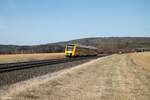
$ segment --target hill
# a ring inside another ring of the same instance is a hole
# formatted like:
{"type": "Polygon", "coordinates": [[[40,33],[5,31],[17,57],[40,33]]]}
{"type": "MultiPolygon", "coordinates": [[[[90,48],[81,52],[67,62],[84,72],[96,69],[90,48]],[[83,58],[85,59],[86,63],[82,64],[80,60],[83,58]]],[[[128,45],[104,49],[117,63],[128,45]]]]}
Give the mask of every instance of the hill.
{"type": "Polygon", "coordinates": [[[8,54],[25,53],[40,53],[57,52],[63,52],[66,44],[71,43],[75,43],[84,45],[93,46],[97,47],[100,53],[110,53],[123,52],[132,52],[136,50],[138,48],[144,48],[148,50],[149,50],[150,46],[150,37],[98,37],[94,38],[87,38],[72,40],[63,42],[51,43],[40,45],[26,46],[8,45],[0,45],[0,54],[8,54]]]}

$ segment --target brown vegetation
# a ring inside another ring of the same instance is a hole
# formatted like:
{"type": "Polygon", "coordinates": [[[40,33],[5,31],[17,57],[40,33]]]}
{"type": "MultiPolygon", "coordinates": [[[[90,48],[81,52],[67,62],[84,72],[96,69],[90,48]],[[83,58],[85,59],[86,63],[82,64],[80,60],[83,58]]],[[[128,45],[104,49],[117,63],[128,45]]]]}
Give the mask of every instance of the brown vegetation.
{"type": "Polygon", "coordinates": [[[150,52],[147,52],[143,53],[135,53],[129,56],[132,58],[133,63],[142,68],[143,69],[148,70],[146,71],[150,71],[150,52]]]}
{"type": "Polygon", "coordinates": [[[10,63],[17,62],[32,61],[39,60],[54,59],[61,58],[65,57],[64,53],[40,53],[38,54],[19,54],[5,55],[0,55],[0,63],[10,63]]]}

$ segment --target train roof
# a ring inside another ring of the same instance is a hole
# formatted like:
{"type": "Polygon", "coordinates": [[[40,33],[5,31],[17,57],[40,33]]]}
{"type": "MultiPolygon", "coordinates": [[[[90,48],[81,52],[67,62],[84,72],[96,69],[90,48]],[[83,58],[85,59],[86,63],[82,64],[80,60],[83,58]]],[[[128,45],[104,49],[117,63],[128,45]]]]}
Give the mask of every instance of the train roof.
{"type": "Polygon", "coordinates": [[[81,45],[77,45],[77,47],[85,48],[94,49],[98,49],[96,47],[90,46],[81,45]]]}
{"type": "Polygon", "coordinates": [[[66,44],[72,46],[76,45],[78,47],[91,49],[95,49],[96,50],[98,48],[91,46],[89,46],[77,44],[66,44]]]}

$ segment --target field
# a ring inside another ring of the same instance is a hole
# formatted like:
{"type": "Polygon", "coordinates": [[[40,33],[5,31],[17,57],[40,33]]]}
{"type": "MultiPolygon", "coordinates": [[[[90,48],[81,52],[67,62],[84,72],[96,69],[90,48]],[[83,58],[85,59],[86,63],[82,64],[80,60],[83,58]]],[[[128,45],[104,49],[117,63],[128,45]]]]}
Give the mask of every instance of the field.
{"type": "Polygon", "coordinates": [[[30,61],[39,60],[52,59],[63,58],[64,57],[64,53],[40,53],[38,54],[19,54],[5,55],[0,55],[0,63],[8,63],[19,62],[30,61]]]}
{"type": "Polygon", "coordinates": [[[2,97],[9,97],[13,100],[28,100],[26,99],[35,100],[89,100],[149,100],[150,96],[150,63],[149,59],[150,57],[150,53],[148,52],[147,53],[143,53],[121,54],[115,54],[110,56],[99,58],[95,60],[89,62],[72,68],[63,70],[52,74],[48,74],[34,79],[29,80],[25,82],[18,83],[4,91],[0,90],[1,96],[2,97]]]}
{"type": "Polygon", "coordinates": [[[141,53],[137,54],[139,53],[135,54],[132,54],[131,57],[133,59],[133,63],[137,64],[139,66],[143,69],[148,70],[146,71],[150,71],[150,52],[146,52],[148,53],[141,53]]]}

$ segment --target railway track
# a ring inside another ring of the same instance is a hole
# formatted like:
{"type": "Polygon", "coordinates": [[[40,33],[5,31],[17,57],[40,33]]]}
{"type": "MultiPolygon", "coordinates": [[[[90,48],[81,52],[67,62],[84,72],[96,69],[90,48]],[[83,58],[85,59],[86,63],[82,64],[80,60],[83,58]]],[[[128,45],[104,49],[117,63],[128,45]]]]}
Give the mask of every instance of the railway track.
{"type": "Polygon", "coordinates": [[[14,63],[0,64],[0,73],[10,72],[11,71],[24,69],[36,67],[40,67],[48,65],[58,64],[61,63],[70,62],[78,60],[86,59],[93,58],[91,57],[80,57],[76,58],[68,58],[56,59],[46,60],[36,61],[24,62],[14,63]]]}

